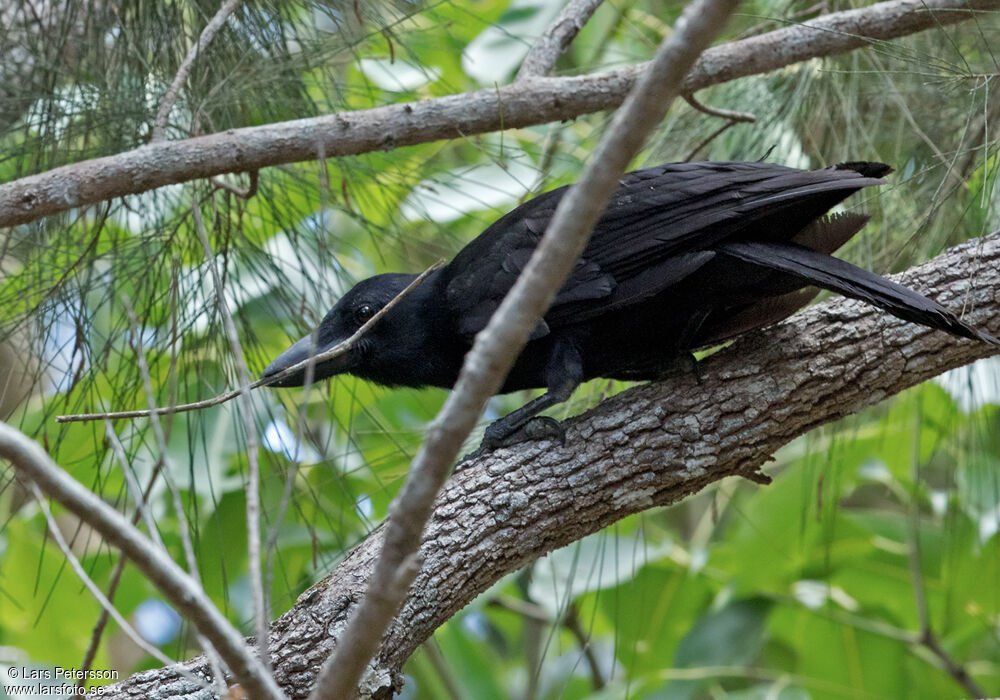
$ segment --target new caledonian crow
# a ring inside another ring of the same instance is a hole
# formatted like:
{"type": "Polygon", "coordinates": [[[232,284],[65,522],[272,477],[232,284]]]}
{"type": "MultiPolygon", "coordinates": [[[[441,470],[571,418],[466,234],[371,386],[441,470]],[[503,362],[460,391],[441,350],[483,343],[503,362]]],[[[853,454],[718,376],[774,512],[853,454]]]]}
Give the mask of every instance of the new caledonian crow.
{"type": "MultiPolygon", "coordinates": [[[[543,387],[548,392],[488,426],[483,447],[490,448],[509,440],[539,412],[566,399],[581,382],[598,377],[625,380],[655,380],[686,354],[784,319],[808,302],[821,288],[865,301],[903,319],[969,339],[1000,345],[997,339],[963,322],[946,308],[920,294],[830,255],[866,223],[867,216],[849,213],[826,215],[831,208],[861,188],[880,184],[891,167],[873,162],[848,162],[821,170],[805,171],[762,162],[703,162],[664,165],[625,174],[577,264],[515,363],[500,392],[543,387]]],[[[384,385],[453,387],[475,334],[483,329],[527,262],[566,190],[565,186],[533,198],[496,221],[445,265],[422,282],[374,325],[348,353],[314,366],[314,379],[347,373],[384,385]]],[[[276,358],[262,374],[270,377],[346,339],[417,277],[412,274],[381,274],[358,283],[333,306],[316,329],[276,358]]],[[[304,370],[273,383],[280,388],[304,384],[304,370]]]]}

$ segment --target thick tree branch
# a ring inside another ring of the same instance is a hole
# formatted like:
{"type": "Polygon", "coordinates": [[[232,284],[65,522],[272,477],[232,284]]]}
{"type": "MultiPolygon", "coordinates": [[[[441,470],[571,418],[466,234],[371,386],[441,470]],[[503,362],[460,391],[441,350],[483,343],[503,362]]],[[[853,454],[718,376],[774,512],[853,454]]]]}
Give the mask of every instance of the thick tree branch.
{"type": "MultiPolygon", "coordinates": [[[[753,475],[782,446],[813,428],[855,412],[946,371],[992,354],[994,348],[900,321],[859,302],[837,299],[816,306],[777,326],[747,336],[702,362],[701,383],[690,373],[629,389],[569,423],[566,448],[550,442],[531,443],[485,455],[452,477],[439,496],[421,546],[424,565],[399,616],[383,640],[373,673],[385,692],[400,682],[400,665],[437,627],[504,575],[541,556],[634,513],[676,501],[728,475],[753,475]]],[[[278,680],[293,697],[305,697],[312,686],[316,672],[366,587],[384,532],[380,528],[271,626],[271,651],[278,680]]],[[[955,309],[966,309],[965,319],[988,331],[1000,332],[1000,232],[956,247],[929,262],[894,278],[955,309]]],[[[178,692],[200,692],[168,669],[140,673],[117,686],[108,697],[140,697],[169,679],[178,692]]],[[[202,667],[201,659],[190,661],[192,669],[202,667]]]]}
{"type": "MultiPolygon", "coordinates": [[[[620,106],[646,63],[618,70],[576,77],[534,78],[497,89],[492,88],[434,99],[235,130],[179,141],[156,143],[116,155],[77,163],[0,185],[0,227],[21,224],[70,209],[167,185],[225,173],[249,171],[286,163],[357,154],[511,128],[564,120],[620,106]]],[[[967,20],[976,12],[1000,9],[1000,0],[892,0],[861,9],[829,14],[800,24],[707,50],[686,77],[683,90],[687,93],[744,76],[765,73],[806,59],[839,54],[873,43],[967,20]]]]}

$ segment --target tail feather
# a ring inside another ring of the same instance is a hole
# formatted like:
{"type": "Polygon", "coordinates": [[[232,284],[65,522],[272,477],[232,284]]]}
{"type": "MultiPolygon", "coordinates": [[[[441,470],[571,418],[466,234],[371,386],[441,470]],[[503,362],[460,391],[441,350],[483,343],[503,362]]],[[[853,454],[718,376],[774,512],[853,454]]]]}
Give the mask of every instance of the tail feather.
{"type": "Polygon", "coordinates": [[[759,242],[730,242],[719,247],[717,251],[736,258],[795,276],[813,285],[870,303],[902,319],[947,332],[954,335],[1000,345],[996,338],[962,321],[950,311],[931,299],[878,275],[831,256],[811,250],[801,245],[759,242]]]}
{"type": "Polygon", "coordinates": [[[863,161],[852,161],[837,164],[832,168],[836,170],[851,170],[867,177],[881,178],[894,171],[892,167],[884,163],[863,161]]]}
{"type": "Polygon", "coordinates": [[[825,216],[815,220],[804,227],[801,231],[791,238],[791,242],[822,253],[832,254],[855,235],[869,220],[868,216],[855,213],[839,213],[825,216]]]}
{"type": "Polygon", "coordinates": [[[818,288],[810,286],[785,294],[761,299],[742,311],[735,314],[726,312],[719,314],[720,318],[710,315],[701,329],[697,338],[696,349],[718,344],[731,339],[743,333],[776,323],[790,316],[813,300],[819,292],[818,288]]]}

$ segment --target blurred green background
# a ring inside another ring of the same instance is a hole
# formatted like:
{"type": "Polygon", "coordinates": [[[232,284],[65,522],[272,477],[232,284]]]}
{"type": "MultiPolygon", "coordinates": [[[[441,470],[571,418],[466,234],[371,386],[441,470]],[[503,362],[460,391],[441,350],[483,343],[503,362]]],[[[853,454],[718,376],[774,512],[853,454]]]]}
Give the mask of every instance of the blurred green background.
{"type": "MultiPolygon", "coordinates": [[[[1000,363],[986,360],[800,438],[777,455],[769,488],[727,479],[674,507],[632,516],[501,581],[443,627],[406,665],[408,698],[958,698],[974,694],[957,679],[961,667],[988,696],[1000,694],[1000,363]]],[[[202,211],[251,372],[259,372],[286,344],[308,332],[347,287],[374,272],[419,271],[452,254],[520,200],[574,180],[610,119],[602,113],[566,122],[261,171],[257,195],[246,200],[204,181],[168,187],[3,231],[0,267],[0,378],[5,419],[40,440],[60,465],[129,515],[133,506],[103,423],[56,424],[54,415],[195,401],[236,385],[236,369],[191,211],[202,211]],[[149,364],[152,398],[144,389],[140,357],[149,364]]],[[[999,15],[984,12],[969,22],[703,90],[702,103],[754,113],[757,122],[731,126],[678,101],[634,166],[688,159],[768,160],[798,167],[820,167],[845,160],[881,160],[897,168],[886,186],[854,196],[846,207],[872,214],[872,221],[841,255],[878,273],[898,271],[998,227],[999,15]]],[[[562,7],[553,0],[365,4],[247,0],[199,58],[170,117],[169,138],[445,95],[509,82],[532,41],[562,7]]],[[[0,47],[0,182],[141,146],[177,66],[219,4],[207,1],[38,3],[34,9],[47,30],[14,21],[0,47]]],[[[256,391],[252,421],[261,440],[262,494],[273,614],[278,615],[380,522],[445,392],[382,389],[350,377],[301,390],[256,391]]],[[[232,621],[252,633],[244,512],[247,454],[244,424],[235,403],[165,419],[165,455],[147,419],[113,424],[140,484],[163,462],[150,494],[155,523],[175,559],[183,561],[179,520],[189,527],[204,588],[232,621]],[[179,511],[163,475],[181,494],[179,511]]],[[[79,667],[100,610],[52,542],[37,506],[5,465],[0,473],[0,664],[79,667]]],[[[684,5],[678,1],[606,1],[559,62],[556,75],[579,74],[648,60],[684,5]]],[[[134,568],[126,566],[114,603],[152,642],[177,659],[198,653],[193,635],[134,568]]],[[[746,0],[720,42],[854,6],[833,1],[746,0]]],[[[86,527],[57,507],[59,522],[91,576],[105,589],[119,557],[86,527]]],[[[93,665],[122,672],[157,666],[111,623],[93,665]]],[[[582,387],[556,417],[579,413],[625,384],[598,380],[582,387]]],[[[487,417],[503,414],[526,399],[517,394],[492,400],[487,417]]],[[[245,188],[247,176],[226,176],[227,184],[245,188]]]]}

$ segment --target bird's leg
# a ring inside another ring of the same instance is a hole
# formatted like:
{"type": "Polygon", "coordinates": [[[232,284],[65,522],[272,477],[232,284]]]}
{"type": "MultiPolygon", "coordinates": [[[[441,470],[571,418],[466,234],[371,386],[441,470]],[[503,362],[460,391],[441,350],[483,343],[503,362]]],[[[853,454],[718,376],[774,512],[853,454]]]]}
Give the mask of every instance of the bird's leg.
{"type": "Polygon", "coordinates": [[[583,373],[582,359],[571,341],[559,340],[554,346],[545,371],[546,376],[547,392],[491,424],[486,430],[480,451],[489,451],[501,446],[506,446],[529,439],[540,439],[546,437],[555,437],[564,444],[565,434],[561,424],[551,417],[535,417],[541,411],[567,400],[582,381],[583,373]]]}
{"type": "Polygon", "coordinates": [[[699,385],[702,383],[703,378],[699,362],[693,353],[687,349],[697,345],[696,339],[711,311],[707,309],[703,309],[694,313],[688,321],[678,340],[678,347],[681,351],[681,358],[689,367],[699,385]]]}

